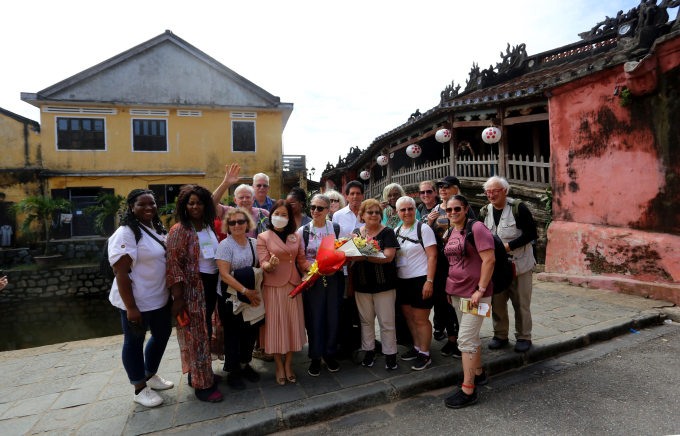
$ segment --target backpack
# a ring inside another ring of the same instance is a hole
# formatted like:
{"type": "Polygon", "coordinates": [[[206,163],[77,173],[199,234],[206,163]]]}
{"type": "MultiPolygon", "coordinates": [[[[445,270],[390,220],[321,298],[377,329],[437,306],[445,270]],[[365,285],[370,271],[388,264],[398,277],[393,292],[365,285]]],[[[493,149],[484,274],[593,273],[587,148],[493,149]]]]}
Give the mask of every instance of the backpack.
{"type": "MultiPolygon", "coordinates": [[[[303,226],[303,238],[305,249],[306,250],[308,246],[310,235],[310,229],[308,225],[303,226]]],[[[339,224],[335,223],[332,223],[336,239],[340,238],[339,237],[340,232],[340,228],[339,224]]]]}
{"type": "Polygon", "coordinates": [[[405,241],[407,240],[414,243],[420,243],[420,244],[424,250],[425,249],[424,244],[422,237],[422,232],[421,228],[422,226],[422,222],[420,221],[416,221],[417,235],[417,240],[413,240],[407,237],[400,235],[400,231],[402,227],[402,225],[401,225],[396,229],[395,233],[397,238],[402,240],[405,241]]]}
{"type": "MultiPolygon", "coordinates": [[[[494,249],[495,261],[494,270],[492,274],[492,280],[494,287],[494,294],[501,293],[509,287],[514,277],[514,267],[507,253],[504,245],[499,236],[494,233],[494,249]]],[[[469,220],[466,229],[465,241],[475,246],[474,235],[472,229],[477,220],[469,220]]],[[[462,255],[466,257],[466,244],[463,244],[463,250],[462,255]]]]}
{"type": "MultiPolygon", "coordinates": [[[[110,264],[108,252],[109,244],[109,239],[104,244],[102,249],[99,270],[100,275],[111,282],[115,279],[115,275],[111,264],[110,264]]],[[[152,234],[142,225],[140,228],[157,242],[167,251],[167,248],[164,243],[157,238],[152,234]]],[[[142,236],[140,232],[140,236],[138,239],[135,235],[135,242],[138,244],[142,236]]]]}
{"type": "MultiPolygon", "coordinates": [[[[513,201],[511,209],[513,216],[516,221],[519,219],[519,205],[524,203],[521,200],[513,199],[513,201]]],[[[484,222],[486,217],[488,213],[488,206],[490,203],[485,204],[480,210],[479,221],[484,222]]]]}

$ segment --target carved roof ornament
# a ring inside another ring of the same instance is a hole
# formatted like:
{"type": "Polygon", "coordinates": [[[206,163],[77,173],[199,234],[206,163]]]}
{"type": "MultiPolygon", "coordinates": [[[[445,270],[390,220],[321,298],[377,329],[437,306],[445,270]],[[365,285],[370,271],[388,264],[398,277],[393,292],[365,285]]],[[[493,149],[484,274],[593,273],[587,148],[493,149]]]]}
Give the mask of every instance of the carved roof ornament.
{"type": "Polygon", "coordinates": [[[454,87],[454,81],[452,80],[451,84],[446,86],[445,88],[440,94],[441,99],[440,102],[448,101],[454,99],[458,94],[461,87],[460,83],[458,85],[454,87]]]}
{"type": "Polygon", "coordinates": [[[466,83],[465,92],[472,90],[476,88],[478,84],[481,84],[481,73],[478,64],[473,62],[473,66],[471,68],[468,79],[466,79],[466,83]]]}
{"type": "MultiPolygon", "coordinates": [[[[621,24],[638,20],[636,27],[634,36],[638,37],[642,29],[646,27],[659,27],[667,23],[669,18],[667,10],[680,6],[680,0],[663,0],[658,5],[656,0],[642,0],[637,7],[630,9],[625,15],[621,9],[615,17],[606,16],[604,20],[598,23],[589,31],[578,34],[584,40],[589,40],[610,34],[614,36],[617,32],[621,24]]],[[[680,23],[680,18],[676,20],[674,28],[680,23]]]]}
{"type": "Polygon", "coordinates": [[[422,115],[419,110],[420,109],[416,109],[416,111],[409,116],[408,121],[413,121],[415,120],[422,115]]]}
{"type": "Polygon", "coordinates": [[[526,58],[527,57],[526,48],[526,44],[522,43],[511,48],[510,42],[509,44],[508,42],[505,55],[501,50],[500,55],[502,62],[495,65],[499,75],[503,74],[514,68],[520,67],[526,58]]]}

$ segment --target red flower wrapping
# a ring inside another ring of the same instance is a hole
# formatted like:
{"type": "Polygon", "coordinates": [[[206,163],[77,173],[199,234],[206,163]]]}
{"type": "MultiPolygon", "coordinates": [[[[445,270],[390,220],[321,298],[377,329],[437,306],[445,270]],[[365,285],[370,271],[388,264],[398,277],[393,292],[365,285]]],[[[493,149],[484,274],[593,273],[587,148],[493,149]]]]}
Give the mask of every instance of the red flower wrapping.
{"type": "Polygon", "coordinates": [[[335,239],[332,234],[323,238],[320,244],[316,261],[317,268],[315,270],[313,265],[310,275],[304,279],[302,283],[295,288],[288,296],[292,298],[312,286],[317,279],[322,275],[329,275],[338,271],[345,264],[345,254],[335,250],[335,239]]]}

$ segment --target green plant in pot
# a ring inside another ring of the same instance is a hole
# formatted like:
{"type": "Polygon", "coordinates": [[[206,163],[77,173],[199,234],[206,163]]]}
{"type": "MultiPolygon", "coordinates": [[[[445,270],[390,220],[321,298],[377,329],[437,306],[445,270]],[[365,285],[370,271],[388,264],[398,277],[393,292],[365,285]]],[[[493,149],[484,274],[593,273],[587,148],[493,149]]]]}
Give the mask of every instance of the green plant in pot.
{"type": "Polygon", "coordinates": [[[120,221],[125,211],[126,205],[126,197],[119,195],[108,193],[101,193],[95,198],[99,204],[87,207],[83,211],[87,216],[96,214],[94,221],[94,226],[96,231],[105,236],[104,221],[109,216],[114,216],[114,228],[117,228],[120,221]]]}
{"type": "Polygon", "coordinates": [[[50,256],[50,238],[52,218],[55,213],[61,211],[71,211],[73,204],[69,200],[40,195],[26,197],[16,204],[11,207],[10,212],[15,215],[20,214],[25,215],[25,219],[20,228],[23,235],[27,237],[34,237],[35,235],[31,227],[35,223],[44,230],[45,244],[44,257],[34,257],[38,266],[55,266],[61,258],[61,255],[50,256]]]}

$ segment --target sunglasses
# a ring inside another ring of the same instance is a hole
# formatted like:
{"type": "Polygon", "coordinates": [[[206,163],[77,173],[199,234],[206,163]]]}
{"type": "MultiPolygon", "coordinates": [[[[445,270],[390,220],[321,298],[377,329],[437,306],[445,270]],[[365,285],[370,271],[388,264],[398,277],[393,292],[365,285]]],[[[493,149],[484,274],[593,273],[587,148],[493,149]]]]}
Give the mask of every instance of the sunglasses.
{"type": "Polygon", "coordinates": [[[380,211],[376,211],[372,210],[371,211],[367,211],[364,213],[370,216],[375,215],[380,215],[381,213],[380,211]]]}
{"type": "Polygon", "coordinates": [[[410,208],[405,208],[399,209],[399,212],[404,213],[408,211],[409,212],[413,212],[414,210],[414,208],[412,207],[408,207],[410,208]]]}
{"type": "Polygon", "coordinates": [[[324,209],[328,208],[327,207],[311,205],[310,208],[309,206],[310,211],[317,211],[322,212],[324,209]]]}
{"type": "Polygon", "coordinates": [[[427,190],[423,191],[419,191],[419,194],[422,195],[429,195],[433,194],[434,191],[432,190],[427,190]]]}
{"type": "Polygon", "coordinates": [[[243,225],[248,221],[244,219],[238,219],[240,220],[227,221],[228,225],[231,226],[239,225],[243,225]]]}
{"type": "Polygon", "coordinates": [[[455,185],[440,184],[442,185],[439,185],[439,189],[448,189],[455,185]]]}
{"type": "Polygon", "coordinates": [[[464,209],[460,206],[455,206],[457,207],[450,208],[452,207],[446,208],[446,212],[450,214],[450,213],[454,212],[458,213],[462,211],[464,209]]]}
{"type": "Polygon", "coordinates": [[[336,199],[330,199],[330,202],[333,203],[339,203],[340,200],[336,199]]]}
{"type": "Polygon", "coordinates": [[[270,186],[267,184],[256,184],[258,185],[254,185],[258,188],[267,188],[270,186]]]}
{"type": "Polygon", "coordinates": [[[487,196],[491,195],[495,195],[504,190],[502,189],[497,189],[495,190],[490,190],[484,191],[484,195],[485,193],[487,196]]]}

